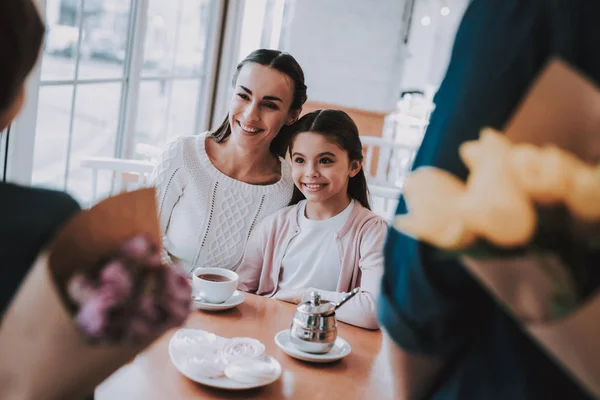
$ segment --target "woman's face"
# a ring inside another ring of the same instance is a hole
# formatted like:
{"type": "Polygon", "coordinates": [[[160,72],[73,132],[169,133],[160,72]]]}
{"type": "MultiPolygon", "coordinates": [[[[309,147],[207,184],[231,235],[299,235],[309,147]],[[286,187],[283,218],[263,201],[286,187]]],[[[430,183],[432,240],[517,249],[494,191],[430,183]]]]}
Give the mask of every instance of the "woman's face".
{"type": "Polygon", "coordinates": [[[229,108],[229,121],[231,128],[231,140],[238,146],[249,149],[269,148],[270,144],[284,124],[291,124],[296,120],[300,110],[289,110],[293,100],[294,85],[292,80],[285,74],[273,68],[255,63],[248,63],[242,67],[239,73],[231,102],[229,108]]]}

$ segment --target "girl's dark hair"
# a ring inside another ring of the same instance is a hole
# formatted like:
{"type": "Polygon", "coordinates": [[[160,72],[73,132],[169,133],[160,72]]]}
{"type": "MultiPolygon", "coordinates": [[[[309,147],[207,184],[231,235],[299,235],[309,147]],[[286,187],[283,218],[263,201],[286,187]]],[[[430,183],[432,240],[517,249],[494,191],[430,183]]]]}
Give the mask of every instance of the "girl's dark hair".
{"type": "MultiPolygon", "coordinates": [[[[347,152],[349,157],[350,162],[357,161],[362,162],[363,158],[363,150],[357,126],[349,115],[342,110],[323,109],[308,113],[286,129],[291,131],[288,149],[289,154],[291,158],[294,140],[299,133],[306,132],[311,132],[321,134],[325,136],[331,141],[347,152]]],[[[359,202],[362,206],[370,210],[368,187],[363,167],[357,174],[349,179],[347,192],[350,198],[354,199],[359,202]]],[[[290,204],[295,204],[299,201],[305,198],[301,191],[295,186],[293,198],[290,204]]]]}
{"type": "Polygon", "coordinates": [[[25,81],[37,61],[44,36],[45,28],[35,5],[31,0],[0,0],[0,52],[3,60],[0,64],[0,112],[7,110],[15,100],[25,81]]]}
{"type": "MultiPolygon", "coordinates": [[[[296,60],[289,54],[277,50],[265,49],[260,49],[252,52],[238,64],[234,74],[232,83],[235,88],[238,76],[243,66],[249,63],[255,63],[272,68],[287,75],[293,81],[294,87],[293,99],[290,110],[297,110],[301,108],[307,99],[307,87],[305,84],[304,74],[302,69],[296,60]]],[[[207,135],[212,138],[217,142],[221,142],[231,135],[231,128],[229,122],[229,115],[227,115],[221,125],[207,135]]],[[[271,142],[270,149],[273,154],[280,156],[284,155],[288,143],[288,139],[281,131],[271,142]]]]}

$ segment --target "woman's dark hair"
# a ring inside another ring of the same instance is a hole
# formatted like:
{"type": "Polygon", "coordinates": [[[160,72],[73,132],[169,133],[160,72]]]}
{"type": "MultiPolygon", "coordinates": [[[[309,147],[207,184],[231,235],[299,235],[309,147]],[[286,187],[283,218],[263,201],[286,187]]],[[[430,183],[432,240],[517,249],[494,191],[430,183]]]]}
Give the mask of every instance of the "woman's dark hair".
{"type": "MultiPolygon", "coordinates": [[[[348,114],[341,110],[323,109],[308,113],[302,117],[295,123],[287,128],[291,133],[288,148],[289,154],[291,158],[294,140],[299,133],[306,132],[311,132],[323,135],[348,153],[350,162],[357,161],[362,162],[363,158],[363,150],[357,126],[348,114]]],[[[364,170],[362,167],[357,174],[349,179],[347,191],[349,197],[359,202],[365,208],[370,209],[368,188],[364,170]]],[[[295,204],[299,201],[305,198],[301,191],[295,186],[293,198],[290,204],[295,204]]]]}
{"type": "MultiPolygon", "coordinates": [[[[238,76],[243,66],[249,63],[254,63],[270,67],[287,75],[293,81],[294,89],[293,98],[290,110],[297,110],[301,108],[307,99],[307,88],[305,84],[304,74],[302,69],[296,60],[289,54],[277,50],[265,49],[260,49],[252,52],[238,64],[232,82],[234,88],[237,81],[238,76]]],[[[219,127],[213,131],[209,132],[208,136],[213,138],[217,142],[221,142],[231,135],[231,128],[229,122],[229,115],[227,115],[219,127]]],[[[284,155],[288,140],[281,132],[272,141],[270,147],[272,153],[279,156],[284,155]]]]}
{"type": "Polygon", "coordinates": [[[7,110],[15,100],[25,81],[37,61],[44,36],[45,28],[35,5],[31,0],[0,0],[0,53],[2,57],[0,64],[0,112],[7,110]]]}

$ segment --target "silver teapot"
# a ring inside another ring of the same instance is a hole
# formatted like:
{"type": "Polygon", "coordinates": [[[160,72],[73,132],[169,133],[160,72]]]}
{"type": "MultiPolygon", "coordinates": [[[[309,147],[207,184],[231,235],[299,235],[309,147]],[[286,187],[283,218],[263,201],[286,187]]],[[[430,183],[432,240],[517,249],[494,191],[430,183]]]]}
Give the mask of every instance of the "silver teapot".
{"type": "Polygon", "coordinates": [[[338,303],[323,301],[318,292],[312,292],[310,300],[300,304],[298,306],[290,328],[290,341],[300,350],[308,353],[321,354],[329,352],[333,348],[337,335],[337,322],[335,316],[335,311],[349,300],[360,291],[360,288],[355,288],[338,303]]]}

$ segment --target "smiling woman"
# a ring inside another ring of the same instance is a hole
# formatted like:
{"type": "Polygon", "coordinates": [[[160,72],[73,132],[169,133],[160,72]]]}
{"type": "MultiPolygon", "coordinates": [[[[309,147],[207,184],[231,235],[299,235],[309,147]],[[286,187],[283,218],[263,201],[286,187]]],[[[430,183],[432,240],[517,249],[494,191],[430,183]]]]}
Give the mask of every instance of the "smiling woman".
{"type": "Polygon", "coordinates": [[[153,174],[153,180],[158,192],[159,214],[166,253],[170,258],[182,261],[190,274],[198,267],[221,267],[235,270],[241,261],[247,240],[255,225],[268,215],[289,204],[293,191],[293,181],[289,164],[280,157],[287,142],[283,127],[296,121],[307,98],[303,71],[293,57],[279,51],[262,49],[253,52],[238,65],[233,81],[234,89],[227,117],[215,131],[204,134],[179,138],[168,146],[153,174]]]}
{"type": "Polygon", "coordinates": [[[271,137],[272,142],[270,148],[272,153],[280,155],[284,151],[285,143],[285,137],[275,134],[285,125],[289,125],[297,119],[307,98],[304,74],[300,66],[291,55],[279,51],[262,49],[252,52],[238,65],[233,81],[235,91],[229,107],[229,113],[219,128],[210,134],[217,142],[222,142],[234,133],[232,128],[246,121],[251,129],[252,127],[251,121],[265,114],[257,115],[260,109],[265,109],[274,111],[264,123],[273,123],[279,129],[271,137]]]}

